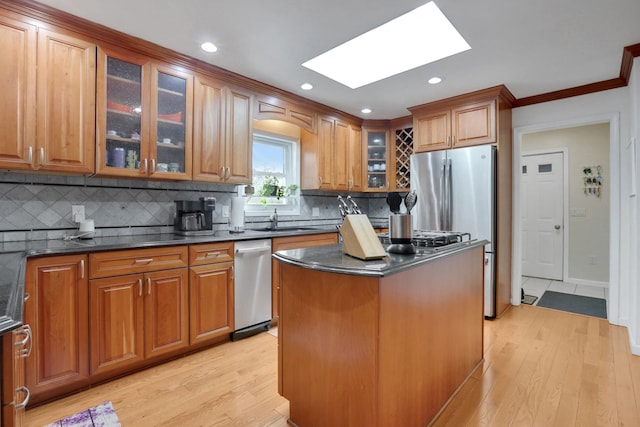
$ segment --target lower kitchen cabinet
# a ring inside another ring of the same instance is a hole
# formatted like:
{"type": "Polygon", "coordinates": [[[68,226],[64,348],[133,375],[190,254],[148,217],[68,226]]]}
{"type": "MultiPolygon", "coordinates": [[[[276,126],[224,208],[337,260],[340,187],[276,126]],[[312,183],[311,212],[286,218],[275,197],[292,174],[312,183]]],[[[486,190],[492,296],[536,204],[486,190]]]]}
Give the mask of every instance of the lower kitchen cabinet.
{"type": "Polygon", "coordinates": [[[24,423],[25,407],[29,400],[29,392],[25,385],[25,359],[30,356],[32,347],[31,332],[29,325],[24,325],[19,328],[2,336],[0,344],[2,359],[1,375],[2,381],[2,388],[1,393],[2,399],[2,413],[0,416],[0,424],[4,427],[22,426],[24,423]]]}
{"type": "MultiPolygon", "coordinates": [[[[335,244],[338,244],[338,232],[334,233],[327,233],[306,235],[275,238],[272,239],[272,252],[283,250],[295,249],[335,244]]],[[[272,258],[272,318],[276,321],[279,317],[279,312],[280,302],[279,298],[280,292],[280,263],[272,258]]]]}
{"type": "Polygon", "coordinates": [[[48,398],[89,384],[88,288],[87,261],[87,255],[69,255],[33,259],[28,261],[25,279],[25,291],[29,296],[24,305],[24,323],[30,325],[33,333],[33,352],[26,360],[26,384],[31,394],[31,402],[38,402],[48,398]]]}
{"type": "Polygon", "coordinates": [[[188,274],[186,268],[167,270],[90,280],[91,375],[95,375],[113,371],[126,370],[147,359],[181,350],[188,346],[188,274]]]}
{"type": "Polygon", "coordinates": [[[191,245],[189,249],[189,278],[190,306],[189,310],[190,320],[190,344],[193,345],[213,342],[227,338],[234,329],[234,272],[233,268],[234,252],[234,242],[223,242],[210,244],[191,245]]]}

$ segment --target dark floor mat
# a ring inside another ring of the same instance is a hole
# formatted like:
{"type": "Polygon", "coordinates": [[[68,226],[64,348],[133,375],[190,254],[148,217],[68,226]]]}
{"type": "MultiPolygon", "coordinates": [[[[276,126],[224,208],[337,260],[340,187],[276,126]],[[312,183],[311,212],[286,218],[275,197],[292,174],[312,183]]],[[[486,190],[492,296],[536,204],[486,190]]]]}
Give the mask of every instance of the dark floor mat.
{"type": "Polygon", "coordinates": [[[537,305],[537,306],[564,311],[607,319],[606,308],[606,302],[604,299],[564,293],[552,291],[545,291],[537,305]]]}

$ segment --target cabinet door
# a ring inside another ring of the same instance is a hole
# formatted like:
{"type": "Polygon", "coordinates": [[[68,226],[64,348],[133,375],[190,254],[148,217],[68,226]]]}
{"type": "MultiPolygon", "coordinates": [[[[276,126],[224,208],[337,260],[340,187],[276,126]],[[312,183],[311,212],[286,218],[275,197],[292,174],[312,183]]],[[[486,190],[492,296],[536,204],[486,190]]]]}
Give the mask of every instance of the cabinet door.
{"type": "Polygon", "coordinates": [[[233,262],[225,262],[216,264],[204,265],[190,268],[190,280],[189,284],[190,292],[190,345],[209,341],[222,335],[227,335],[234,330],[234,298],[233,275],[233,262]]]}
{"type": "Polygon", "coordinates": [[[25,313],[25,323],[31,325],[33,336],[33,348],[31,356],[26,359],[26,378],[27,386],[31,393],[31,401],[36,402],[47,398],[46,392],[62,392],[88,383],[89,374],[88,323],[88,285],[86,268],[87,262],[87,255],[71,255],[67,256],[38,258],[28,261],[25,282],[25,290],[31,297],[24,303],[25,313]]]}
{"type": "Polygon", "coordinates": [[[346,124],[339,121],[334,122],[333,141],[333,157],[331,161],[333,165],[333,190],[348,190],[350,177],[349,170],[349,126],[346,124]]]}
{"type": "Polygon", "coordinates": [[[91,374],[93,375],[124,368],[143,360],[144,356],[143,301],[143,274],[130,275],[90,280],[90,325],[91,347],[91,374]]]}
{"type": "Polygon", "coordinates": [[[251,95],[242,91],[236,89],[226,88],[227,111],[226,118],[226,151],[225,155],[227,171],[225,177],[225,181],[229,183],[244,184],[250,184],[252,177],[252,112],[253,104],[251,95]]]}
{"type": "Polygon", "coordinates": [[[35,138],[36,114],[36,27],[0,15],[0,55],[3,59],[0,69],[0,90],[3,100],[0,104],[0,136],[0,167],[14,169],[32,169],[35,138]]]}
{"type": "Polygon", "coordinates": [[[388,187],[388,179],[387,170],[389,153],[388,152],[388,139],[386,129],[365,129],[365,153],[367,160],[366,164],[367,174],[366,191],[387,191],[388,187]]]}
{"type": "Polygon", "coordinates": [[[414,131],[416,134],[416,138],[414,141],[414,148],[415,152],[419,152],[445,149],[451,147],[451,114],[450,110],[445,110],[424,115],[416,118],[415,121],[414,131]]]}
{"type": "Polygon", "coordinates": [[[458,108],[452,110],[453,141],[452,146],[455,147],[496,143],[496,137],[495,100],[468,105],[458,108]]]}
{"type": "Polygon", "coordinates": [[[319,189],[333,189],[333,171],[334,153],[333,142],[334,120],[322,117],[319,119],[318,142],[318,154],[319,184],[319,189]]]}
{"type": "Polygon", "coordinates": [[[146,273],[144,282],[145,292],[144,324],[145,338],[145,357],[149,358],[171,352],[188,346],[189,342],[188,327],[188,273],[186,268],[146,273]]]}
{"type": "Polygon", "coordinates": [[[142,119],[148,115],[149,95],[149,88],[147,79],[149,74],[149,65],[145,58],[132,57],[103,48],[98,48],[97,95],[96,169],[98,174],[116,176],[134,176],[147,175],[149,167],[149,120],[142,119]]]}
{"type": "Polygon", "coordinates": [[[180,72],[168,67],[152,64],[151,68],[150,147],[150,164],[149,174],[154,177],[175,180],[190,180],[192,173],[192,148],[193,76],[189,74],[180,72]]]}
{"type": "Polygon", "coordinates": [[[218,182],[222,181],[226,171],[224,168],[225,162],[224,156],[225,152],[224,102],[223,87],[221,83],[214,80],[196,77],[194,95],[195,110],[194,117],[194,133],[193,180],[218,182]]]}
{"type": "Polygon", "coordinates": [[[363,172],[362,149],[362,128],[350,126],[349,130],[350,132],[349,138],[348,159],[348,167],[350,183],[349,190],[354,191],[363,191],[363,179],[364,175],[363,172]]]}
{"type": "Polygon", "coordinates": [[[95,120],[96,46],[89,42],[66,35],[56,33],[40,28],[38,32],[37,87],[37,135],[38,149],[35,157],[38,168],[55,171],[90,173],[95,172],[95,120]]]}

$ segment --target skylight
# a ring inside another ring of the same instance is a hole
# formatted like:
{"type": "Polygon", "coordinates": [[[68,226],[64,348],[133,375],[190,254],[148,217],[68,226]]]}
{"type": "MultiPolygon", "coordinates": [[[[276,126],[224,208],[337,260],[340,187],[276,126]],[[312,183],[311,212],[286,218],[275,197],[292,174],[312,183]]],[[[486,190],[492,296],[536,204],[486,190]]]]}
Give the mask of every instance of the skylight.
{"type": "Polygon", "coordinates": [[[338,46],[302,64],[304,66],[353,89],[360,87],[467,50],[472,49],[435,4],[432,1],[338,46]]]}

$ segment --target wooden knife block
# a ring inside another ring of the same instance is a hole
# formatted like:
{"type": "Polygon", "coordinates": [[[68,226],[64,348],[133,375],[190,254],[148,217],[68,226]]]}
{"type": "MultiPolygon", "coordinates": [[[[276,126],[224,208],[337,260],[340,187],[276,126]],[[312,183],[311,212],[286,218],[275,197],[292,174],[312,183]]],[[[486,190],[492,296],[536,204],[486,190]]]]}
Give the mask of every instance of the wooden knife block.
{"type": "Polygon", "coordinates": [[[379,259],[386,256],[386,252],[380,241],[367,216],[362,213],[357,215],[347,215],[344,220],[340,230],[343,240],[343,253],[350,255],[357,258],[366,260],[371,259],[379,259]]]}

